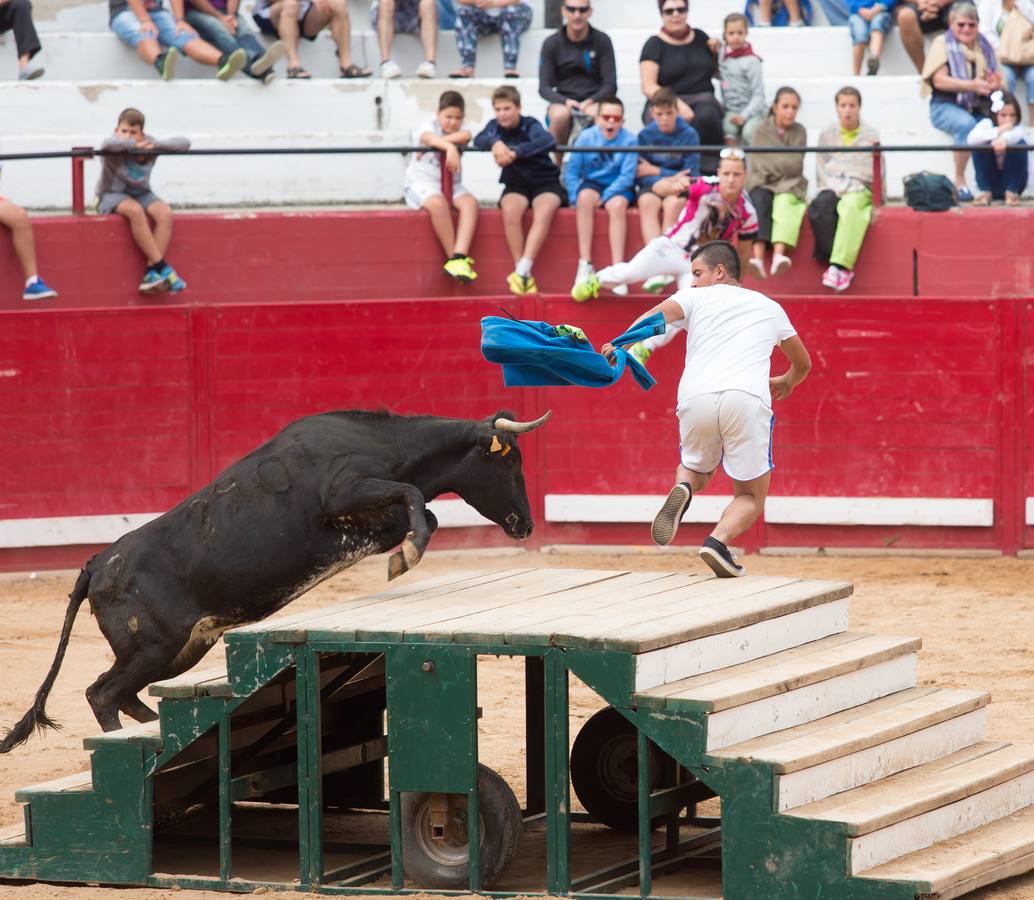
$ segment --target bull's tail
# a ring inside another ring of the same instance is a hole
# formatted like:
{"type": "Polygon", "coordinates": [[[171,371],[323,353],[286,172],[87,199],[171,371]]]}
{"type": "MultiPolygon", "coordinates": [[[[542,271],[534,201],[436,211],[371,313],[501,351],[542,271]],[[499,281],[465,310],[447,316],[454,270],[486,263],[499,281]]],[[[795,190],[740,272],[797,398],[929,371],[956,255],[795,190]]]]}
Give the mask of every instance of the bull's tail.
{"type": "Polygon", "coordinates": [[[47,675],[36,695],[32,706],[13,728],[0,741],[0,753],[6,753],[28,740],[35,730],[41,730],[45,728],[60,728],[59,724],[48,717],[45,711],[45,703],[56,679],[65,654],[76,615],[82,603],[88,595],[91,575],[84,567],[71,593],[55,658],[47,675]]]}

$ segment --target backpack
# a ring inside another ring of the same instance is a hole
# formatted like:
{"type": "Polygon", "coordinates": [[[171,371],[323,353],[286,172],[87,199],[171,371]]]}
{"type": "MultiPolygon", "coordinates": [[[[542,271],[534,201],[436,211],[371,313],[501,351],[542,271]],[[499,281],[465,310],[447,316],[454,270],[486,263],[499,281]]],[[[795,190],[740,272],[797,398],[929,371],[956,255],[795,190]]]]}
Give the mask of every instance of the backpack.
{"type": "Polygon", "coordinates": [[[945,211],[958,205],[956,187],[946,175],[924,171],[908,175],[904,180],[904,195],[908,206],[918,211],[936,212],[945,211]]]}

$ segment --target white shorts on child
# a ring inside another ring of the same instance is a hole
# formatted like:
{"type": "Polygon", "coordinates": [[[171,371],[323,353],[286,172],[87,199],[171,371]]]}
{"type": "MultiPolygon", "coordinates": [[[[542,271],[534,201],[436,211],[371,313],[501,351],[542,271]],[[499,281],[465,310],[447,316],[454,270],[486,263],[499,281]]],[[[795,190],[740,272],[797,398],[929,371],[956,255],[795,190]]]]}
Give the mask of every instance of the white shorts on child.
{"type": "MultiPolygon", "coordinates": [[[[404,188],[404,196],[407,206],[412,209],[421,209],[428,198],[435,195],[442,195],[441,182],[426,180],[418,180],[414,179],[407,182],[404,188]]],[[[460,183],[453,183],[453,198],[469,194],[468,190],[460,183]]]]}
{"type": "Polygon", "coordinates": [[[687,469],[704,474],[714,471],[720,462],[728,475],[736,481],[748,481],[762,476],[772,468],[772,434],[775,415],[760,397],[738,390],[698,395],[682,402],[677,409],[680,431],[681,463],[687,469]]]}

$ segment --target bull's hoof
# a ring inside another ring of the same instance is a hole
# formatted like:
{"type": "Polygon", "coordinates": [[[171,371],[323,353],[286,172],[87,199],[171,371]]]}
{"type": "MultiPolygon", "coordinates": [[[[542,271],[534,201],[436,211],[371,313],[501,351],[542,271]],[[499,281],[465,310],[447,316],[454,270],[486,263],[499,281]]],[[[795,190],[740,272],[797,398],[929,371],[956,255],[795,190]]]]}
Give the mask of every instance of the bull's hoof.
{"type": "Polygon", "coordinates": [[[416,566],[421,560],[423,551],[418,548],[411,538],[410,532],[401,544],[400,549],[389,557],[388,570],[388,581],[393,580],[416,566]]]}
{"type": "Polygon", "coordinates": [[[397,551],[389,557],[388,564],[388,580],[390,581],[406,573],[410,569],[401,551],[397,551]]]}

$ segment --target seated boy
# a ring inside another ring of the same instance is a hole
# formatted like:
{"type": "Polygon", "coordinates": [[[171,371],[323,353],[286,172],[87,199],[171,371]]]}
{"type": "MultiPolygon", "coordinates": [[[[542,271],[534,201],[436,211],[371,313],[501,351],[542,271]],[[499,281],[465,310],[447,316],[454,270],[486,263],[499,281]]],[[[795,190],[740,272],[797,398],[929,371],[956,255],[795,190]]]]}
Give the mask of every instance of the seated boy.
{"type": "Polygon", "coordinates": [[[144,133],[144,114],[137,109],[127,108],[120,113],[114,135],[104,140],[100,149],[104,153],[101,173],[96,190],[99,198],[98,209],[101,214],[118,213],[128,220],[133,239],[145,257],[148,267],[139,286],[140,293],[150,293],[167,289],[173,292],[184,291],[187,286],[164,258],[171,239],[173,222],[172,209],[150,191],[150,174],[157,159],[155,155],[135,156],[133,150],[156,150],[164,152],[185,152],[191,144],[186,138],[172,138],[159,141],[144,133]],[[148,221],[148,216],[155,222],[153,232],[148,221]]]}
{"type": "MultiPolygon", "coordinates": [[[[570,204],[576,205],[576,223],[579,257],[576,279],[570,295],[578,303],[598,296],[600,286],[592,265],[591,256],[596,210],[601,206],[607,211],[609,219],[609,235],[612,264],[624,260],[628,207],[635,200],[634,189],[637,153],[572,153],[567,163],[564,182],[570,204]]],[[[599,101],[594,125],[580,133],[575,143],[575,147],[633,147],[637,145],[635,136],[623,127],[624,111],[622,102],[616,97],[607,97],[599,101]]],[[[619,284],[614,286],[614,293],[621,295],[628,294],[627,285],[619,284]]]]}
{"type": "Polygon", "coordinates": [[[766,112],[761,58],[755,54],[747,39],[747,17],[741,13],[731,13],[725,17],[723,39],[719,54],[719,72],[721,83],[723,105],[725,109],[723,127],[726,145],[750,144],[754,130],[763,119],[766,112]]]}
{"type": "Polygon", "coordinates": [[[31,222],[26,211],[0,195],[0,225],[9,229],[14,251],[22,268],[25,280],[22,296],[24,300],[47,299],[57,297],[57,292],[48,286],[39,275],[36,258],[35,245],[31,222]]]}
{"type": "Polygon", "coordinates": [[[414,153],[407,167],[404,194],[408,206],[413,209],[425,209],[429,212],[433,230],[446,256],[444,271],[461,283],[469,283],[477,278],[469,252],[478,216],[478,202],[462,183],[460,149],[471,141],[471,133],[462,127],[465,110],[465,100],[458,92],[449,90],[440,95],[437,115],[420,135],[420,144],[444,152],[446,166],[453,176],[452,204],[459,212],[458,227],[454,227],[449,204],[442,192],[441,155],[437,152],[414,153]]]}
{"type": "MultiPolygon", "coordinates": [[[[700,175],[700,153],[691,151],[640,152],[637,171],[638,207],[642,237],[644,245],[672,228],[684,204],[683,199],[675,195],[661,196],[654,192],[653,186],[663,178],[669,178],[680,173],[696,176],[700,175]]],[[[639,132],[638,141],[640,146],[649,147],[677,146],[682,147],[700,145],[699,135],[695,128],[685,122],[677,113],[678,97],[671,88],[660,88],[652,97],[650,103],[652,121],[639,132]]],[[[657,292],[675,280],[671,275],[659,275],[644,282],[644,290],[657,292]]]]}
{"type": "Polygon", "coordinates": [[[555,139],[535,118],[521,115],[521,99],[518,90],[511,85],[504,85],[493,91],[492,100],[495,117],[474,139],[474,145],[483,150],[490,150],[496,162],[501,168],[500,182],[505,186],[500,200],[505,236],[516,267],[506,280],[511,292],[519,296],[539,292],[532,272],[533,262],[544,243],[556,212],[564,202],[565,193],[560,181],[560,171],[549,155],[555,146],[555,139]],[[532,210],[532,224],[525,239],[522,218],[529,205],[532,210]]]}

